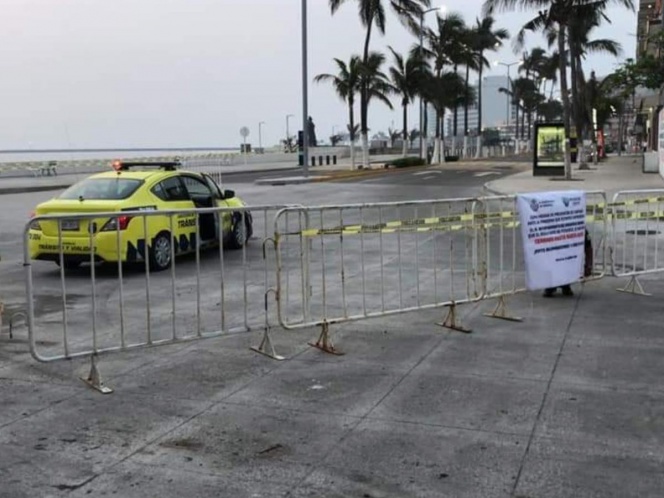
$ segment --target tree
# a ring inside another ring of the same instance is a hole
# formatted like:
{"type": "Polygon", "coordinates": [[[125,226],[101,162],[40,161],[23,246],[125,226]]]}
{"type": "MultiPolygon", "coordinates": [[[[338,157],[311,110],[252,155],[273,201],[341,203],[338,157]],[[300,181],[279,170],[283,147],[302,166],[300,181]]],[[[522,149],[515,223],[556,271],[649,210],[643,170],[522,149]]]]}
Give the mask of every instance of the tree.
{"type": "Polygon", "coordinates": [[[315,83],[326,82],[331,82],[338,96],[347,103],[349,112],[350,153],[351,159],[351,168],[355,170],[355,157],[354,144],[356,137],[354,114],[354,109],[355,97],[359,89],[361,59],[357,56],[352,56],[347,64],[342,60],[335,58],[334,61],[338,69],[337,75],[329,74],[320,74],[314,78],[315,83]]]}
{"type": "Polygon", "coordinates": [[[337,145],[343,141],[343,135],[339,134],[334,134],[329,137],[330,143],[332,146],[336,146],[337,145]]]}
{"type": "Polygon", "coordinates": [[[463,78],[453,71],[447,71],[438,76],[431,75],[427,78],[423,88],[424,93],[427,99],[433,106],[436,112],[436,144],[434,148],[434,155],[432,162],[444,162],[444,136],[442,122],[444,116],[447,109],[451,110],[463,103],[467,94],[469,98],[474,98],[475,96],[473,91],[468,92],[465,84],[463,78]]]}
{"type": "MultiPolygon", "coordinates": [[[[430,0],[354,0],[358,7],[360,20],[366,31],[362,58],[362,62],[365,66],[369,65],[370,53],[370,42],[374,25],[382,35],[386,32],[386,2],[391,7],[401,22],[409,28],[412,32],[416,33],[418,28],[418,21],[424,9],[430,6],[430,0]]],[[[368,110],[370,98],[370,90],[367,85],[367,79],[360,83],[360,97],[361,127],[363,154],[363,163],[365,167],[369,167],[368,120],[368,110]]],[[[331,12],[333,16],[342,5],[349,2],[349,0],[329,0],[331,12]]]]}
{"type": "MultiPolygon", "coordinates": [[[[435,30],[428,30],[425,34],[427,42],[427,48],[424,54],[433,60],[433,77],[440,79],[448,67],[454,68],[454,55],[458,50],[459,37],[465,28],[465,23],[461,15],[457,13],[450,13],[444,16],[436,15],[437,22],[435,30]]],[[[441,135],[441,122],[443,115],[436,116],[434,157],[438,158],[441,152],[436,148],[441,145],[440,137],[441,135]]],[[[424,86],[423,91],[426,96],[431,94],[431,86],[432,78],[423,78],[424,86]]],[[[424,100],[431,102],[437,114],[439,112],[435,105],[425,96],[424,100]]],[[[456,67],[454,71],[456,74],[456,67]]]]}
{"type": "Polygon", "coordinates": [[[517,46],[522,46],[526,31],[556,31],[557,47],[559,54],[559,66],[560,82],[563,105],[563,119],[566,137],[565,142],[565,178],[571,179],[570,141],[571,123],[571,104],[568,92],[567,65],[567,53],[570,28],[577,17],[592,16],[598,13],[603,13],[608,6],[614,4],[622,5],[633,10],[633,0],[485,0],[483,9],[486,14],[492,14],[498,10],[513,10],[517,9],[526,10],[530,9],[538,11],[538,15],[526,24],[517,36],[515,42],[517,46]]]}
{"type": "MultiPolygon", "coordinates": [[[[494,29],[495,19],[491,16],[486,16],[481,19],[476,19],[476,24],[474,28],[473,47],[477,54],[478,64],[478,78],[479,82],[477,99],[478,105],[478,121],[477,134],[482,140],[484,136],[482,132],[482,91],[483,69],[490,66],[484,55],[485,51],[493,51],[502,45],[503,41],[510,37],[507,30],[503,29],[494,29]]],[[[482,143],[480,139],[477,151],[477,156],[481,156],[482,143]]]]}
{"type": "Polygon", "coordinates": [[[419,92],[421,80],[429,69],[421,53],[417,48],[411,51],[405,59],[403,55],[396,52],[392,47],[388,47],[393,57],[393,65],[389,70],[392,84],[396,92],[400,95],[403,114],[403,126],[402,130],[403,146],[403,156],[407,156],[408,128],[408,106],[419,92]]]}

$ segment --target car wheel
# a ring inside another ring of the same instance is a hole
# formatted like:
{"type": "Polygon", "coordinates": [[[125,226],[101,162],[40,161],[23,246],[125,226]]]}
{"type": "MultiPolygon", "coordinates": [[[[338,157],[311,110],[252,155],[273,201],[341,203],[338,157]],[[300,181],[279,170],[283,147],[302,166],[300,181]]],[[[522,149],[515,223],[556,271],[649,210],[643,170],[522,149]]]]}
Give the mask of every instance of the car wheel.
{"type": "Polygon", "coordinates": [[[150,250],[150,269],[154,271],[162,271],[168,269],[172,262],[172,241],[169,233],[163,232],[157,235],[153,240],[150,250]]]}
{"type": "Polygon", "coordinates": [[[235,213],[234,216],[233,226],[228,237],[227,246],[232,249],[241,249],[245,244],[249,238],[251,230],[251,224],[248,217],[245,218],[245,224],[242,223],[242,215],[239,213],[235,213]]]}

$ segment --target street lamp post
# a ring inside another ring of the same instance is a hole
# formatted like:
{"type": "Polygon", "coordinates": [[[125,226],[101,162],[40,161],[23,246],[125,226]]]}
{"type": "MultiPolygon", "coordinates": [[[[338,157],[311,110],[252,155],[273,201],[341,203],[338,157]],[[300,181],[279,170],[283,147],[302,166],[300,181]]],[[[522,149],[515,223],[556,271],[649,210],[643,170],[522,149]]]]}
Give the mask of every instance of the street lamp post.
{"type": "MultiPolygon", "coordinates": [[[[420,96],[419,107],[420,152],[419,157],[422,158],[426,157],[426,152],[424,142],[425,130],[423,129],[424,115],[424,104],[422,96],[420,96]]],[[[420,54],[422,54],[423,49],[424,27],[424,19],[426,14],[437,11],[439,12],[444,11],[444,7],[437,7],[424,10],[420,13],[420,23],[419,44],[420,54]]],[[[408,139],[404,136],[404,140],[408,139]]]]}
{"type": "Polygon", "coordinates": [[[259,153],[262,153],[262,125],[264,125],[266,123],[261,121],[258,125],[259,137],[259,153]]]}
{"type": "Polygon", "coordinates": [[[507,87],[508,92],[506,96],[507,97],[506,116],[506,127],[510,126],[509,125],[510,109],[510,93],[512,90],[511,85],[510,68],[514,65],[520,65],[524,62],[520,60],[510,63],[505,63],[498,61],[495,62],[495,65],[501,65],[507,67],[508,89],[507,87]]]}
{"type": "Polygon", "coordinates": [[[308,165],[309,157],[308,107],[308,68],[307,45],[307,0],[302,0],[301,4],[302,38],[302,117],[303,145],[302,149],[303,165],[303,176],[309,177],[308,165]]]}

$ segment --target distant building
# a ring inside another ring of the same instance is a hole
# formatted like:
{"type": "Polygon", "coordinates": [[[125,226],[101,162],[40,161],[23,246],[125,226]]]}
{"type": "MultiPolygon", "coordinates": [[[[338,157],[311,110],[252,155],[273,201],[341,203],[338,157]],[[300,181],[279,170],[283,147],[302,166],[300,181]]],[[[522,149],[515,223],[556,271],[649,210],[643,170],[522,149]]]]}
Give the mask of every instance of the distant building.
{"type": "MultiPolygon", "coordinates": [[[[508,94],[500,90],[508,88],[507,76],[488,76],[483,78],[482,87],[482,128],[499,128],[515,121],[516,107],[510,104],[508,94]]],[[[478,111],[477,104],[469,107],[466,122],[464,108],[460,107],[457,111],[457,136],[463,136],[466,129],[470,135],[476,135],[478,128],[478,111]]],[[[453,121],[453,112],[447,110],[444,122],[444,133],[446,137],[452,136],[454,130],[453,121]]],[[[428,123],[427,129],[430,137],[435,135],[435,110],[429,105],[427,109],[428,123]]],[[[475,83],[474,88],[477,94],[479,84],[475,83]]]]}

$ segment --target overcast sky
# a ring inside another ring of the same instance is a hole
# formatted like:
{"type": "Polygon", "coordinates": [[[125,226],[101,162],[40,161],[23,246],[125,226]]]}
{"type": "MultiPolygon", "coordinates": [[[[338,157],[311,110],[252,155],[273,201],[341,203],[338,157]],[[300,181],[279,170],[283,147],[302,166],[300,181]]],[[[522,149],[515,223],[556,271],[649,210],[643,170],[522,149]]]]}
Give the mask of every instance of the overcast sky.
{"type": "MultiPolygon", "coordinates": [[[[172,147],[185,146],[237,146],[241,141],[239,130],[244,125],[251,129],[249,140],[258,146],[258,123],[263,120],[263,146],[273,145],[285,135],[286,115],[291,113],[291,133],[301,126],[301,0],[0,0],[3,22],[0,31],[0,85],[2,100],[0,119],[0,148],[172,147]]],[[[310,81],[317,73],[334,71],[332,57],[346,58],[361,51],[364,36],[354,1],[348,1],[333,18],[330,14],[327,0],[309,0],[309,51],[310,81]]],[[[318,137],[327,140],[334,127],[339,131],[347,122],[347,110],[328,85],[310,85],[310,112],[316,124],[318,137]]],[[[599,31],[595,37],[612,37],[623,44],[626,56],[633,56],[636,26],[635,14],[616,8],[608,13],[615,22],[599,31]]],[[[405,52],[415,41],[392,15],[388,16],[386,36],[374,36],[371,49],[382,50],[388,45],[405,52]]],[[[401,125],[401,111],[376,103],[370,110],[370,128],[374,132],[401,125]]],[[[444,2],[448,9],[462,14],[471,23],[480,13],[482,0],[451,0],[444,2]]],[[[533,13],[500,15],[497,23],[515,33],[533,13]]],[[[586,65],[601,74],[610,72],[617,62],[611,57],[591,57],[586,65]]],[[[492,59],[512,62],[518,59],[508,45],[492,59]]],[[[504,74],[505,67],[497,67],[490,74],[504,74]]],[[[543,41],[531,36],[532,46],[543,41]]],[[[410,110],[411,120],[417,117],[416,109],[410,110]]]]}

